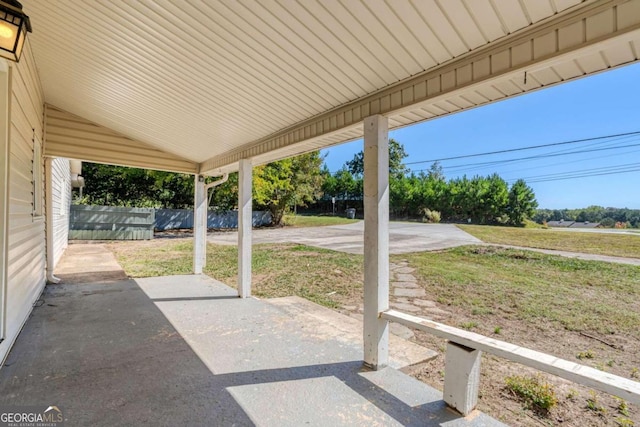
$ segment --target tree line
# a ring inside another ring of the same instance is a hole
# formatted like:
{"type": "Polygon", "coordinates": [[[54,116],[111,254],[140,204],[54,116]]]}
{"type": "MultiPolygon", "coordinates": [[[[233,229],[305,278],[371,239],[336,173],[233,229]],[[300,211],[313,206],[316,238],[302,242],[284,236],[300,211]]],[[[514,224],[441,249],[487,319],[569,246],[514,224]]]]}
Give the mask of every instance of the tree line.
{"type": "MultiPolygon", "coordinates": [[[[390,214],[397,218],[423,218],[427,220],[466,221],[482,224],[498,224],[521,225],[536,212],[537,204],[534,191],[520,179],[510,186],[498,175],[463,177],[446,180],[442,168],[436,161],[427,172],[411,173],[403,163],[407,155],[401,143],[391,139],[389,164],[390,214]]],[[[270,210],[274,225],[280,225],[285,214],[297,206],[312,211],[331,211],[333,198],[337,203],[338,213],[349,206],[361,211],[363,202],[364,156],[362,150],[335,173],[329,172],[320,153],[316,151],[253,168],[253,196],[254,210],[270,210]]],[[[193,204],[193,177],[189,175],[86,163],[83,168],[86,186],[82,204],[167,208],[191,208],[193,204]]],[[[238,174],[231,174],[228,181],[213,190],[209,202],[210,209],[223,211],[237,208],[238,174]]]]}
{"type": "Polygon", "coordinates": [[[640,209],[617,208],[597,206],[593,205],[586,208],[578,209],[538,209],[532,218],[539,223],[545,223],[549,221],[561,221],[559,220],[584,222],[599,223],[604,227],[633,228],[640,228],[640,209]]]}
{"type": "MultiPolygon", "coordinates": [[[[426,217],[425,213],[436,211],[442,220],[451,221],[470,221],[480,224],[496,224],[521,225],[534,214],[538,205],[533,190],[521,179],[510,186],[497,174],[486,176],[463,177],[446,180],[441,165],[436,161],[427,172],[413,173],[408,170],[403,162],[407,155],[402,144],[390,138],[389,183],[390,214],[397,218],[419,218],[426,217]]],[[[325,168],[323,172],[325,176],[323,191],[325,201],[334,196],[342,206],[361,207],[363,190],[363,175],[364,169],[363,152],[359,152],[339,170],[332,174],[325,168]]]]}

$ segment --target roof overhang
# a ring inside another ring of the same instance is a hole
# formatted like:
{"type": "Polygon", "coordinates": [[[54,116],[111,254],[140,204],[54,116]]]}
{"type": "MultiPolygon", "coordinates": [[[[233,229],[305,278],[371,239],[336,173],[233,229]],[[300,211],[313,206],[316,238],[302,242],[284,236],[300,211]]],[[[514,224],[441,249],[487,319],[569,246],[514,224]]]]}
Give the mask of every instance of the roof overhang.
{"type": "Polygon", "coordinates": [[[30,38],[43,85],[46,102],[101,127],[107,128],[133,143],[151,147],[210,175],[236,170],[239,159],[250,158],[255,165],[362,137],[362,118],[374,114],[388,115],[391,129],[461,111],[637,61],[640,50],[640,0],[506,0],[398,1],[356,0],[341,3],[335,0],[284,1],[279,3],[218,1],[202,2],[111,2],[59,0],[54,2],[23,1],[33,21],[34,31],[30,38]]]}

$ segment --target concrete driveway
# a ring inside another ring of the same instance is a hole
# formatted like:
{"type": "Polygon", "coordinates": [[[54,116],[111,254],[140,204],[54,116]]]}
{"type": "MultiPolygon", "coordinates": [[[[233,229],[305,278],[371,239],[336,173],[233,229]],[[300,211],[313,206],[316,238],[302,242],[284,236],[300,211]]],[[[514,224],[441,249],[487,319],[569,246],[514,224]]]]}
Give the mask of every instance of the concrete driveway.
{"type": "MultiPolygon", "coordinates": [[[[363,254],[363,238],[364,222],[360,221],[356,223],[346,225],[300,228],[280,228],[258,229],[253,231],[253,243],[295,243],[349,253],[363,254]]],[[[389,231],[390,239],[390,254],[396,254],[434,250],[439,250],[464,245],[481,243],[480,240],[450,224],[428,224],[404,222],[391,222],[389,231]]],[[[215,244],[232,245],[237,245],[237,232],[216,232],[208,234],[208,241],[215,244]]]]}

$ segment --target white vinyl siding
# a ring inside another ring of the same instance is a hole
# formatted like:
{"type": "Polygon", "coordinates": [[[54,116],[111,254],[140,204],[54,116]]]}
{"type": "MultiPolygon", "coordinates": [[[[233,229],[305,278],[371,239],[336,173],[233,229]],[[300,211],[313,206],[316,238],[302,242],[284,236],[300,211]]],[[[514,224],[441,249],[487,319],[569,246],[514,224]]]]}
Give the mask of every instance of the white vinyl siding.
{"type": "MultiPolygon", "coordinates": [[[[43,93],[29,42],[28,41],[19,64],[12,63],[11,82],[12,95],[10,102],[10,125],[9,216],[6,309],[6,338],[0,345],[0,361],[4,360],[10,348],[31,311],[45,284],[45,222],[43,216],[37,218],[33,215],[37,207],[34,200],[34,174],[41,182],[44,175],[44,163],[41,157],[34,162],[34,134],[40,142],[43,134],[43,93]]],[[[44,207],[44,195],[41,190],[37,201],[44,207]]]]}
{"type": "Polygon", "coordinates": [[[62,158],[56,158],[52,160],[52,180],[46,184],[52,186],[52,203],[51,208],[53,231],[53,260],[54,266],[56,266],[68,244],[69,216],[71,197],[70,169],[69,160],[62,158]]]}

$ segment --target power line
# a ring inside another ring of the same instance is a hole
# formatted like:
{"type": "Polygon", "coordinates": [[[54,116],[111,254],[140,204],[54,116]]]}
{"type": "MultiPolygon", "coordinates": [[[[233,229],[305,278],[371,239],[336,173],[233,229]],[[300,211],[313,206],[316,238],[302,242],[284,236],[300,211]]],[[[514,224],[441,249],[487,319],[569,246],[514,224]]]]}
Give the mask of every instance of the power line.
{"type": "Polygon", "coordinates": [[[443,158],[403,163],[409,165],[425,163],[429,163],[467,158],[484,156],[535,149],[556,146],[580,143],[582,142],[593,141],[640,134],[640,131],[608,135],[589,138],[545,144],[497,151],[458,156],[443,158]]]}
{"type": "Polygon", "coordinates": [[[640,167],[635,169],[631,169],[619,171],[594,174],[587,174],[571,176],[564,177],[558,178],[544,179],[531,181],[527,181],[527,184],[534,183],[548,182],[564,180],[583,178],[595,177],[600,176],[621,174],[635,172],[640,172],[640,167]]]}
{"type": "MultiPolygon", "coordinates": [[[[580,178],[613,174],[633,172],[640,170],[640,163],[631,163],[627,164],[597,168],[569,171],[550,174],[546,174],[522,178],[528,183],[545,182],[568,179],[580,178]]],[[[517,179],[510,179],[509,182],[513,182],[517,179]]]]}
{"type": "MultiPolygon", "coordinates": [[[[535,169],[536,170],[557,166],[584,162],[593,160],[597,159],[600,160],[605,158],[616,157],[630,154],[640,152],[640,150],[635,149],[637,150],[633,150],[621,153],[616,153],[607,155],[603,155],[596,157],[591,157],[569,161],[553,163],[547,163],[540,165],[524,168],[519,168],[517,172],[519,173],[523,171],[535,169]]],[[[508,171],[505,173],[510,173],[513,171],[508,171]]],[[[513,179],[507,179],[508,182],[513,179]]]]}
{"type": "MultiPolygon", "coordinates": [[[[565,152],[543,154],[512,159],[499,160],[487,162],[472,163],[460,165],[456,165],[448,167],[444,167],[445,170],[449,170],[454,169],[458,174],[460,168],[468,168],[473,167],[475,171],[479,167],[490,167],[502,164],[528,160],[532,160],[555,157],[571,155],[605,151],[617,149],[636,147],[640,146],[640,143],[609,147],[597,148],[586,150],[581,150],[565,152]]],[[[416,171],[416,172],[428,170],[429,169],[424,169],[416,171]]]]}

